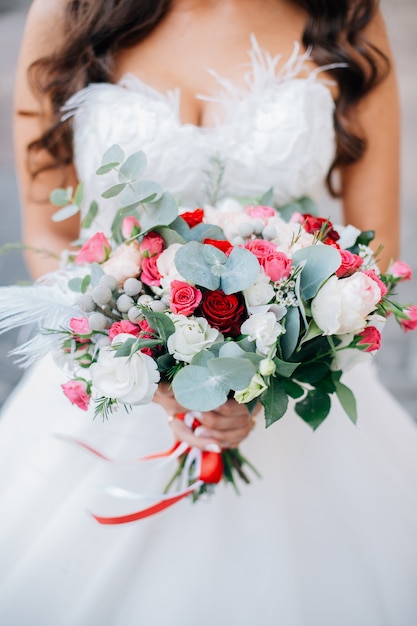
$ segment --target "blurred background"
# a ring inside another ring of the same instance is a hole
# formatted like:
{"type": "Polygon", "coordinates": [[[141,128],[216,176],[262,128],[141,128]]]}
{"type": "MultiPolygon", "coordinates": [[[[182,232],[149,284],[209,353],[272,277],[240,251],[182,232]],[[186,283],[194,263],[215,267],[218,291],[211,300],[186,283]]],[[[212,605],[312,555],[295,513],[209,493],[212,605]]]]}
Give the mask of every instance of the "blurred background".
{"type": "MultiPolygon", "coordinates": [[[[390,36],[399,79],[403,123],[402,164],[402,246],[401,258],[411,264],[415,277],[413,284],[403,284],[400,291],[401,301],[417,303],[417,238],[417,68],[417,0],[382,0],[382,7],[390,36]]],[[[14,169],[12,142],[12,98],[16,63],[27,10],[30,4],[29,0],[0,0],[0,221],[0,247],[7,243],[20,242],[20,212],[17,186],[14,169]]],[[[417,421],[417,333],[402,334],[391,319],[385,328],[383,346],[377,357],[381,380],[417,421]]],[[[16,337],[12,332],[0,337],[0,406],[18,381],[22,373],[7,356],[8,351],[15,345],[16,337]]],[[[29,279],[21,251],[14,251],[0,257],[0,285],[11,284],[29,279]]]]}

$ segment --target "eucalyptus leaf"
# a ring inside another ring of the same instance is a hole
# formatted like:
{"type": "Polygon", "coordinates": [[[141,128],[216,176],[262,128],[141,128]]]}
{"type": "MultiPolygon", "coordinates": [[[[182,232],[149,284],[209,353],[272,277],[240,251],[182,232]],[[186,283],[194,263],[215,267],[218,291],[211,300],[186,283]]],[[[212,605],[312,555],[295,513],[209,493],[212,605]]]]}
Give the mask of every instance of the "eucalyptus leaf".
{"type": "Polygon", "coordinates": [[[72,197],[72,190],[61,188],[57,188],[51,192],[49,198],[51,203],[56,206],[65,206],[71,201],[72,197]]]}
{"type": "Polygon", "coordinates": [[[60,222],[72,217],[77,214],[80,210],[79,207],[74,204],[69,204],[55,213],[53,214],[52,219],[54,222],[60,222]]]}
{"type": "Polygon", "coordinates": [[[80,207],[83,199],[84,189],[84,183],[80,182],[77,186],[74,196],[74,204],[75,204],[79,207],[80,207]]]}
{"type": "Polygon", "coordinates": [[[166,248],[175,243],[185,244],[185,242],[181,235],[177,233],[174,229],[166,227],[157,227],[155,230],[160,234],[164,241],[166,248]]]}
{"type": "Polygon", "coordinates": [[[152,181],[137,181],[139,182],[130,183],[126,188],[121,198],[123,205],[128,205],[140,203],[154,202],[155,201],[160,200],[164,192],[162,188],[156,183],[152,181]]]}
{"type": "Polygon", "coordinates": [[[337,249],[331,246],[323,245],[314,245],[296,251],[293,256],[293,265],[296,266],[305,261],[305,264],[301,272],[300,284],[302,297],[306,300],[311,300],[316,294],[321,285],[339,268],[341,261],[340,254],[337,249]]]}
{"type": "Polygon", "coordinates": [[[210,265],[224,265],[227,260],[226,254],[214,246],[210,245],[211,244],[207,244],[202,246],[202,251],[205,261],[210,265]]]}
{"type": "Polygon", "coordinates": [[[330,396],[322,390],[314,389],[313,390],[309,390],[306,396],[295,404],[295,411],[314,431],[323,422],[329,413],[331,405],[330,396]]]}
{"type": "Polygon", "coordinates": [[[157,201],[149,205],[145,204],[144,209],[140,211],[140,216],[139,220],[143,231],[147,231],[159,226],[168,226],[175,220],[178,214],[178,208],[174,196],[168,192],[164,192],[161,198],[157,201]]]}
{"type": "Polygon", "coordinates": [[[142,312],[146,320],[154,331],[157,332],[163,343],[165,344],[169,337],[175,332],[175,328],[174,324],[170,318],[164,313],[156,312],[146,309],[142,309],[142,312]]]}
{"type": "Polygon", "coordinates": [[[229,392],[229,388],[206,368],[195,365],[189,365],[179,370],[173,380],[172,386],[177,402],[189,410],[204,411],[209,411],[217,408],[226,402],[229,392]]]}
{"type": "Polygon", "coordinates": [[[194,356],[191,362],[192,365],[197,365],[202,367],[206,367],[209,360],[210,360],[216,357],[213,353],[206,349],[204,349],[198,353],[194,356]]]}
{"type": "Polygon", "coordinates": [[[205,246],[198,242],[192,241],[179,248],[175,255],[174,263],[178,271],[185,279],[190,281],[196,285],[203,287],[212,291],[217,290],[220,286],[220,278],[211,273],[211,265],[206,260],[203,251],[205,246]]]}
{"type": "Polygon", "coordinates": [[[215,225],[211,224],[200,223],[191,229],[189,229],[189,235],[193,240],[202,242],[206,239],[211,239],[223,241],[225,240],[224,234],[221,228],[215,225]]]}
{"type": "Polygon", "coordinates": [[[127,185],[127,183],[121,183],[114,185],[106,190],[101,194],[103,198],[108,199],[118,196],[125,189],[127,185]]]}
{"type": "Polygon", "coordinates": [[[114,144],[104,153],[101,164],[102,166],[112,164],[118,165],[123,162],[125,158],[125,154],[122,148],[118,144],[114,144]]]}
{"type": "Polygon", "coordinates": [[[86,228],[90,228],[92,224],[98,213],[99,207],[97,202],[93,200],[90,204],[88,211],[86,215],[82,221],[82,227],[88,229],[86,228]]]}
{"type": "Polygon", "coordinates": [[[300,213],[305,214],[310,214],[316,216],[318,215],[318,209],[317,204],[313,201],[311,197],[307,196],[302,197],[297,200],[301,207],[300,213]]]}
{"type": "Polygon", "coordinates": [[[83,279],[81,284],[81,288],[80,289],[82,293],[86,293],[87,290],[91,282],[91,277],[90,275],[86,275],[83,279]]]}
{"type": "Polygon", "coordinates": [[[92,263],[90,267],[91,283],[93,287],[97,286],[98,285],[100,280],[104,273],[104,272],[101,266],[97,263],[92,263]]]}
{"type": "Polygon", "coordinates": [[[82,283],[83,279],[80,277],[76,277],[71,279],[68,281],[68,286],[70,290],[77,293],[81,292],[82,283]]]}
{"type": "Polygon", "coordinates": [[[260,396],[260,400],[264,408],[266,428],[270,426],[281,418],[285,414],[288,407],[288,397],[279,379],[271,377],[269,386],[265,392],[260,396]]]}
{"type": "Polygon", "coordinates": [[[264,193],[259,199],[259,204],[265,206],[273,207],[274,197],[273,191],[274,193],[274,191],[272,187],[264,193]]]}
{"type": "Polygon", "coordinates": [[[136,180],[142,176],[146,168],[147,164],[147,159],[145,153],[142,151],[137,151],[139,152],[132,153],[122,165],[119,170],[119,181],[128,180],[136,180]]]}
{"type": "Polygon", "coordinates": [[[236,247],[232,251],[226,261],[225,266],[227,271],[221,276],[221,287],[225,294],[230,294],[245,290],[255,283],[260,271],[259,263],[256,257],[248,250],[244,248],[236,247]]]}
{"type": "Polygon", "coordinates": [[[245,356],[245,352],[236,342],[232,341],[227,341],[222,344],[219,352],[219,356],[222,357],[241,358],[245,356]]]}
{"type": "Polygon", "coordinates": [[[105,165],[100,166],[96,171],[96,175],[104,175],[108,173],[119,166],[119,162],[112,162],[105,165]]]}
{"type": "Polygon", "coordinates": [[[219,380],[221,380],[224,386],[235,391],[244,389],[248,386],[256,372],[255,366],[249,361],[247,359],[226,357],[222,358],[220,357],[208,361],[207,366],[208,370],[219,380]]]}

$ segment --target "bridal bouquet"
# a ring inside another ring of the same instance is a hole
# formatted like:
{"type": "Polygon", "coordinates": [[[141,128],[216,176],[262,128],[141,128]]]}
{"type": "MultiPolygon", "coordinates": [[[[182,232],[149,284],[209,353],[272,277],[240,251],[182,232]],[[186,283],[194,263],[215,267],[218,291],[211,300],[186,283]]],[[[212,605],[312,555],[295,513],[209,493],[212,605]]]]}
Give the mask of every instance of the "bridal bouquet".
{"type": "MultiPolygon", "coordinates": [[[[267,427],[283,417],[292,398],[296,413],[315,430],[330,412],[331,394],[335,394],[351,420],[356,421],[355,396],[341,381],[342,373],[354,362],[380,348],[380,323],[392,314],[405,331],[417,328],[417,307],[400,305],[391,298],[398,282],[411,278],[410,268],[403,262],[392,263],[386,275],[380,272],[369,244],[374,234],[351,227],[335,227],[329,220],[317,216],[313,202],[306,197],[277,211],[272,205],[272,193],[243,204],[232,197],[212,206],[179,209],[173,197],[153,182],[140,180],[147,161],[141,152],[126,158],[117,145],[106,153],[97,175],[117,174],[117,181],[102,196],[108,198],[120,196],[122,206],[115,217],[109,237],[97,231],[74,253],[69,253],[63,270],[49,280],[71,304],[63,316],[43,320],[39,334],[52,342],[55,359],[70,373],[70,379],[61,386],[68,399],[84,411],[94,402],[96,415],[107,417],[120,404],[127,406],[150,403],[160,380],[169,380],[177,400],[188,412],[181,416],[192,429],[198,427],[198,412],[213,410],[230,398],[247,405],[250,412],[261,401],[267,427]]],[[[186,481],[185,493],[197,495],[222,478],[235,484],[234,471],[247,481],[243,466],[250,463],[236,450],[208,452],[208,459],[179,444],[170,452],[180,458],[178,475],[186,481]],[[201,470],[215,455],[208,480],[201,480],[201,470]]],[[[62,207],[54,219],[62,219],[79,210],[83,189],[78,189],[72,198],[72,190],[56,190],[51,199],[62,207]]],[[[83,223],[90,228],[99,209],[94,201],[83,223]]],[[[10,309],[5,325],[10,326],[10,309]]]]}

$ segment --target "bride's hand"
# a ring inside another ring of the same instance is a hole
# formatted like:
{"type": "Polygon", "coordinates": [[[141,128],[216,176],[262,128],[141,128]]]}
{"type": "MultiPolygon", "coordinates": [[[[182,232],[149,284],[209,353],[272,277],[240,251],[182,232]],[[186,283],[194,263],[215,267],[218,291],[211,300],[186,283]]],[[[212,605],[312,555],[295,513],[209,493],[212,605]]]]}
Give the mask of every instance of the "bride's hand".
{"type": "MultiPolygon", "coordinates": [[[[248,411],[246,405],[237,403],[235,400],[231,399],[215,410],[203,413],[199,419],[202,425],[194,433],[179,419],[170,419],[170,424],[176,438],[198,448],[203,449],[207,446],[214,443],[223,448],[233,448],[238,446],[249,434],[254,426],[256,413],[261,409],[259,405],[251,416],[248,411]]],[[[160,383],[153,400],[163,406],[169,416],[173,416],[177,413],[183,413],[188,411],[178,404],[168,383],[160,383]]]]}

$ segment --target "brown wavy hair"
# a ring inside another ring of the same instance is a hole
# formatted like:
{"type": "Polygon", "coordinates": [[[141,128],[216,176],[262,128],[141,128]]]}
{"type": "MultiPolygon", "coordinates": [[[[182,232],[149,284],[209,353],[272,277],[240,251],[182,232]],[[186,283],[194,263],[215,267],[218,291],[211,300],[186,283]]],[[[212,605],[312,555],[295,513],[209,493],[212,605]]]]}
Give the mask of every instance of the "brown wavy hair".
{"type": "MultiPolygon", "coordinates": [[[[168,13],[173,0],[69,0],[66,7],[64,39],[60,48],[50,56],[35,61],[30,68],[29,75],[32,87],[47,104],[51,112],[51,121],[41,137],[28,146],[30,166],[34,175],[46,169],[71,164],[73,156],[71,124],[61,121],[61,108],[71,95],[90,83],[112,82],[114,74],[114,56],[117,51],[133,46],[146,38],[168,13]],[[40,161],[36,157],[46,153],[49,159],[40,161]]],[[[328,187],[333,195],[337,195],[332,182],[332,174],[339,166],[353,163],[361,157],[366,148],[366,139],[349,113],[352,107],[387,75],[390,63],[383,53],[365,39],[363,32],[378,8],[379,0],[291,0],[306,11],[308,16],[302,40],[305,47],[311,49],[312,59],[320,66],[335,63],[346,63],[345,67],[328,71],[339,86],[334,115],[337,142],[336,155],[328,176],[328,187]]]]}

